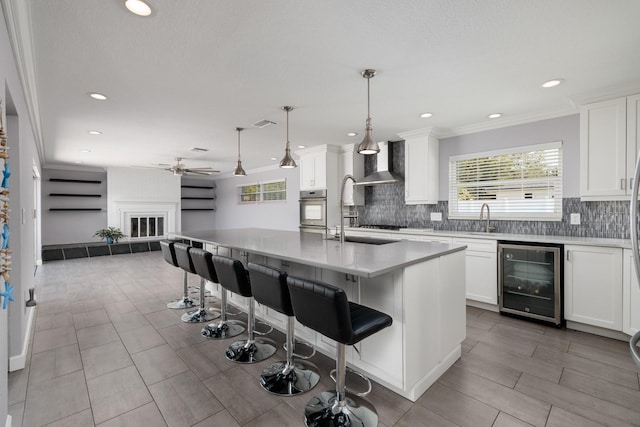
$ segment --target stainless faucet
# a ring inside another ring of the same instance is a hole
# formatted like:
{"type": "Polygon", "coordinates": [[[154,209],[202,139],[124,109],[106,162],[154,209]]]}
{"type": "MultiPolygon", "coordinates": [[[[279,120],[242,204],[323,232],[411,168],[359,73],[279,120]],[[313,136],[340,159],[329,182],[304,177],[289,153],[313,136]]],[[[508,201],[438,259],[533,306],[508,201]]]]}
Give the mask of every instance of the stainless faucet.
{"type": "Polygon", "coordinates": [[[483,203],[481,207],[480,218],[481,222],[483,219],[483,213],[485,206],[487,210],[486,229],[486,233],[489,233],[495,228],[490,226],[490,208],[488,204],[487,203],[483,203]]]}
{"type": "Polygon", "coordinates": [[[344,243],[345,239],[344,230],[344,194],[346,183],[350,178],[355,185],[356,181],[352,175],[348,174],[344,176],[342,182],[340,196],[340,243],[344,243]]]}

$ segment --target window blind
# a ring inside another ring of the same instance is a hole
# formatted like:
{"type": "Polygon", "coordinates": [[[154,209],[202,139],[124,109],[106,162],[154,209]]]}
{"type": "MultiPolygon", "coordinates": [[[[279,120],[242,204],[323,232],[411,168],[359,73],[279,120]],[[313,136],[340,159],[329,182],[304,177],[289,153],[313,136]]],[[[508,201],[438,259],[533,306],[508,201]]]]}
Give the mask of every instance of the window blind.
{"type": "Polygon", "coordinates": [[[259,183],[246,184],[238,186],[239,188],[240,203],[272,202],[273,201],[286,201],[286,180],[282,180],[270,181],[259,183]]]}
{"type": "Polygon", "coordinates": [[[479,219],[480,209],[485,202],[490,206],[492,219],[519,220],[562,220],[562,145],[560,141],[559,142],[460,156],[449,157],[449,217],[456,219],[479,219]]]}

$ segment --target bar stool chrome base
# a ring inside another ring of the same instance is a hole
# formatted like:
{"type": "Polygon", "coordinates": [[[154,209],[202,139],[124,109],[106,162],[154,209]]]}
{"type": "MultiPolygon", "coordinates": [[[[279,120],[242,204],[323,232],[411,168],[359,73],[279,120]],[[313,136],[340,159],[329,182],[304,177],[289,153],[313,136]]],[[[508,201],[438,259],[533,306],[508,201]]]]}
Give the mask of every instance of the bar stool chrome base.
{"type": "Polygon", "coordinates": [[[167,308],[172,309],[185,309],[192,308],[197,305],[196,304],[193,299],[186,297],[182,297],[184,298],[174,300],[168,303],[167,304],[167,308]]]}
{"type": "Polygon", "coordinates": [[[290,364],[285,361],[276,362],[263,370],[259,381],[263,389],[273,394],[284,396],[292,396],[306,392],[312,389],[318,384],[320,377],[318,369],[314,364],[305,361],[297,360],[290,364]]]}
{"type": "Polygon", "coordinates": [[[327,391],[311,399],[305,408],[305,425],[309,427],[369,427],[378,425],[378,417],[377,412],[372,404],[365,398],[349,394],[345,395],[342,407],[336,400],[336,393],[327,391]]]}
{"type": "Polygon", "coordinates": [[[220,317],[220,312],[210,307],[203,308],[205,309],[200,308],[196,310],[184,313],[181,317],[181,320],[186,323],[200,323],[209,322],[215,319],[220,317]]]}
{"type": "Polygon", "coordinates": [[[238,363],[256,363],[271,357],[276,351],[276,345],[273,340],[266,338],[258,338],[252,341],[248,340],[239,341],[235,342],[229,346],[225,353],[228,360],[238,363]]]}
{"type": "Polygon", "coordinates": [[[214,324],[213,323],[206,326],[201,330],[201,335],[207,338],[214,339],[224,339],[234,337],[243,333],[245,329],[243,322],[235,320],[227,320],[227,321],[214,324]]]}

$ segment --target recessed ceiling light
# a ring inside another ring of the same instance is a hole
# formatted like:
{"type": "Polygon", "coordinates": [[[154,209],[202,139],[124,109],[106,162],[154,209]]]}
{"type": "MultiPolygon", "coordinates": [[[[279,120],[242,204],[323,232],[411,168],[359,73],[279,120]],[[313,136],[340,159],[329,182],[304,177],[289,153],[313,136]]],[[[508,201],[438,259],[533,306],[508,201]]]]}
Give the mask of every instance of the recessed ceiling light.
{"type": "Polygon", "coordinates": [[[275,157],[271,157],[272,162],[273,161],[277,161],[278,159],[275,157]]]}
{"type": "Polygon", "coordinates": [[[427,112],[420,114],[420,117],[423,118],[429,118],[433,116],[433,114],[428,112],[427,112]]]}
{"type": "Polygon", "coordinates": [[[82,164],[82,161],[74,161],[75,164],[82,164]]]}
{"type": "Polygon", "coordinates": [[[89,153],[92,151],[85,149],[80,150],[81,153],[89,153]]]}
{"type": "Polygon", "coordinates": [[[306,148],[306,145],[299,145],[296,147],[301,149],[306,148]]]}
{"type": "Polygon", "coordinates": [[[499,118],[503,115],[500,113],[494,113],[489,115],[488,114],[488,118],[493,119],[499,118]]]}
{"type": "Polygon", "coordinates": [[[95,130],[92,130],[88,131],[89,134],[94,135],[98,135],[102,134],[102,132],[95,130]]]}
{"type": "Polygon", "coordinates": [[[540,85],[543,88],[551,88],[560,85],[563,81],[563,79],[554,79],[545,82],[540,85]]]}
{"type": "Polygon", "coordinates": [[[352,137],[359,135],[355,132],[349,132],[348,131],[347,136],[352,137]]]}
{"type": "Polygon", "coordinates": [[[126,8],[131,12],[139,16],[148,16],[152,13],[150,6],[145,3],[144,1],[140,0],[126,0],[125,3],[126,8]]]}
{"type": "Polygon", "coordinates": [[[98,93],[89,93],[89,96],[94,99],[97,100],[107,100],[107,98],[105,95],[98,93]]]}

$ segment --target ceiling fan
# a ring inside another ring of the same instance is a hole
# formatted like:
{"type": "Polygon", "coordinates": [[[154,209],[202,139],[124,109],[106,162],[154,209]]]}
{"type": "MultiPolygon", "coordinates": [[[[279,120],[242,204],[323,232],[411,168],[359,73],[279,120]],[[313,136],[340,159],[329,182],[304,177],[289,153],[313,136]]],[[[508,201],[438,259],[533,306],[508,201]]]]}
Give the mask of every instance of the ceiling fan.
{"type": "Polygon", "coordinates": [[[175,175],[179,176],[187,174],[206,175],[210,175],[213,173],[217,173],[221,172],[208,167],[202,168],[188,168],[180,161],[184,160],[180,157],[176,157],[176,164],[164,169],[170,171],[175,175]]]}

